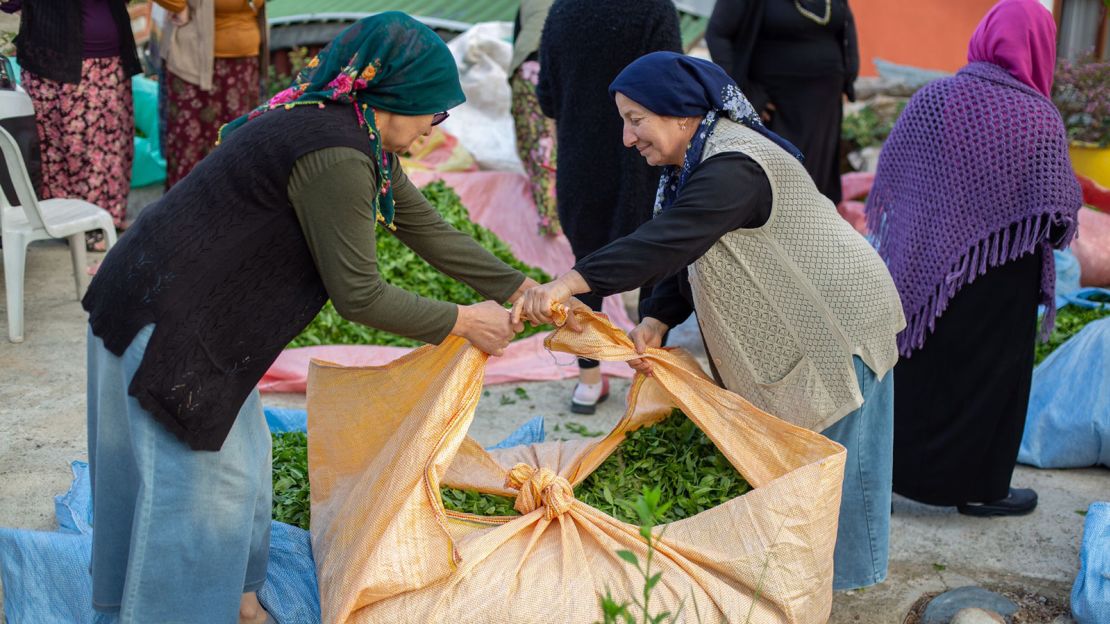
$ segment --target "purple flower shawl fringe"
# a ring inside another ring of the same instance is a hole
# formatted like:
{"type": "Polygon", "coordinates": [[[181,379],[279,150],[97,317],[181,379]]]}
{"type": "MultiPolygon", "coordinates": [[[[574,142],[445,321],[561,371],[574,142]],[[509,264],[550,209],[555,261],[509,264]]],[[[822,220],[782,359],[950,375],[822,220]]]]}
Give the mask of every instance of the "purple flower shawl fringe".
{"type": "Polygon", "coordinates": [[[992,63],[978,62],[965,66],[955,76],[930,83],[913,96],[882,149],[875,184],[867,201],[867,218],[876,249],[887,264],[901,297],[908,326],[898,336],[899,352],[906,358],[921,346],[950,301],[960,289],[991,269],[1042,248],[1041,302],[1046,306],[1041,338],[1048,336],[1054,324],[1055,263],[1051,248],[1067,246],[1075,234],[1081,192],[1071,168],[1066,136],[1060,115],[1050,100],[992,63]]]}

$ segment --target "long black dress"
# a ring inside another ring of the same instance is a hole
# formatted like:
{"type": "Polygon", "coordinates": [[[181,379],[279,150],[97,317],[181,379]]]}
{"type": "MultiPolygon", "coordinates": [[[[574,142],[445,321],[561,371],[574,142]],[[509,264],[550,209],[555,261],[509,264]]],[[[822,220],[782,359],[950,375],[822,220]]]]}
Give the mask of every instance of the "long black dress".
{"type": "Polygon", "coordinates": [[[774,107],[768,127],[794,144],[805,156],[805,166],[820,191],[836,203],[842,199],[839,171],[839,150],[842,114],[841,94],[854,101],[853,84],[858,74],[859,62],[854,21],[847,0],[797,0],[801,7],[818,18],[824,18],[828,9],[828,24],[822,25],[803,15],[794,0],[718,0],[709,23],[706,39],[712,58],[736,80],[757,111],[763,111],[770,102],[774,107]]]}
{"type": "Polygon", "coordinates": [[[900,360],[895,369],[895,417],[893,490],[902,495],[932,505],[958,505],[970,502],[989,502],[1007,497],[1024,428],[1033,371],[1037,307],[1039,302],[1042,260],[1040,250],[993,269],[961,289],[950,302],[921,349],[900,360]]]}
{"type": "Polygon", "coordinates": [[[648,165],[638,152],[622,145],[622,120],[607,88],[620,71],[637,58],[653,51],[682,51],[677,12],[671,0],[556,0],[547,16],[541,41],[540,56],[541,72],[536,92],[544,114],[556,120],[559,161],[556,176],[558,210],[561,224],[577,259],[636,229],[651,217],[660,169],[648,165]]]}

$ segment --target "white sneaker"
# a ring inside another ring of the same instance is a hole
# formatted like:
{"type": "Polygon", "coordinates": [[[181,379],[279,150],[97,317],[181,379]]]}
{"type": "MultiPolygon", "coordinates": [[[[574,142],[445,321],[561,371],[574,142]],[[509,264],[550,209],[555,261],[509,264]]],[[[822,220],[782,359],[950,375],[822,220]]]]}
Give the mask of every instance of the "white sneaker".
{"type": "Polygon", "coordinates": [[[595,384],[586,384],[579,382],[576,386],[572,397],[571,406],[571,412],[578,414],[594,414],[596,411],[596,406],[607,399],[609,395],[609,384],[608,379],[603,377],[602,382],[595,384]]]}

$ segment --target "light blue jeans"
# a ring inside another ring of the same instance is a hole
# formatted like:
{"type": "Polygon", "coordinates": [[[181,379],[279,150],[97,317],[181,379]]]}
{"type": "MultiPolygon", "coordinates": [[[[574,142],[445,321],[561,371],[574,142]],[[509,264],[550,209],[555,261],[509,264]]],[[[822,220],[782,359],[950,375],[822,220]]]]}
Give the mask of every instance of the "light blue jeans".
{"type": "Polygon", "coordinates": [[[865,401],[862,406],[822,432],[827,437],[843,445],[847,451],[838,533],[834,556],[834,590],[856,589],[881,582],[886,579],[888,564],[892,481],[894,372],[889,370],[881,382],[858,356],[854,360],[859,387],[865,401]]]}
{"type": "Polygon", "coordinates": [[[93,492],[93,544],[92,551],[93,607],[99,612],[97,622],[150,623],[237,623],[241,593],[259,590],[266,578],[271,511],[271,442],[257,390],[246,399],[220,452],[194,451],[155,421],[127,391],[155,326],[149,325],[138,333],[121,358],[114,356],[90,330],[88,336],[88,427],[89,461],[93,492]]]}

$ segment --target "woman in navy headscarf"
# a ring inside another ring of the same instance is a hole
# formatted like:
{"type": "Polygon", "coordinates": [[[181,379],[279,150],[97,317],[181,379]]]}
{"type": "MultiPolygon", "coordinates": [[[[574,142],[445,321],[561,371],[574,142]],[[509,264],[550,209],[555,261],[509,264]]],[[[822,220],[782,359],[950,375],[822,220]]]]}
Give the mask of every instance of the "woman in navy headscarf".
{"type": "Polygon", "coordinates": [[[870,245],[838,215],[832,203],[817,190],[794,146],[765,128],[736,84],[716,64],[664,51],[641,57],[620,73],[609,89],[624,121],[623,141],[653,165],[664,165],[655,203],[655,217],[632,233],[579,260],[574,269],[550,283],[527,291],[513,308],[514,319],[551,322],[553,309],[579,293],[610,294],[654,284],[652,295],[641,306],[642,321],[630,334],[638,352],[646,356],[629,362],[639,372],[651,374],[651,355],[660,348],[666,331],[696,312],[716,381],[766,411],[799,426],[822,432],[848,449],[835,563],[834,589],[847,589],[879,583],[886,575],[890,508],[893,390],[891,369],[898,359],[895,335],[905,326],[900,303],[888,271],[870,245]]]}

